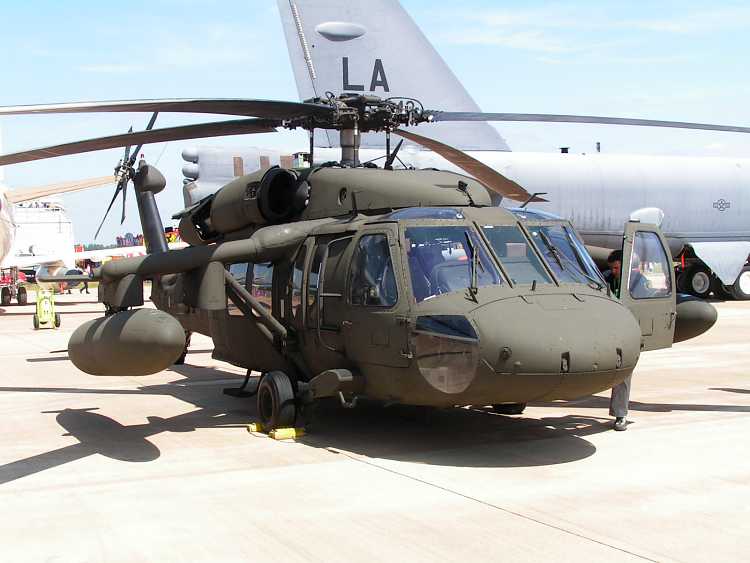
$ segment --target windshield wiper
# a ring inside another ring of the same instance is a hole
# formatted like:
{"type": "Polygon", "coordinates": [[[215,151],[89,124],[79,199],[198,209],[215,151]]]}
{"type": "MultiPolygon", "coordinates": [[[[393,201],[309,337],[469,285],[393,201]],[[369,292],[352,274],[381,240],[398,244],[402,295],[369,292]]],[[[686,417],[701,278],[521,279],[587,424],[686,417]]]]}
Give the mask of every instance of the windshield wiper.
{"type": "Polygon", "coordinates": [[[477,279],[478,255],[476,246],[472,240],[469,232],[467,230],[465,234],[467,245],[471,253],[471,272],[469,286],[467,289],[467,297],[474,301],[476,303],[478,303],[477,294],[478,294],[477,279]]]}
{"type": "Polygon", "coordinates": [[[587,273],[586,268],[583,262],[583,258],[581,257],[579,248],[572,239],[571,233],[565,228],[563,230],[577,258],[578,264],[575,264],[580,273],[586,277],[591,283],[595,285],[597,290],[603,290],[605,286],[602,281],[595,278],[587,273]]]}
{"type": "Polygon", "coordinates": [[[549,238],[547,234],[540,228],[538,232],[540,236],[552,255],[555,259],[561,269],[566,270],[562,262],[559,250],[557,248],[552,242],[549,238]]]}
{"type": "Polygon", "coordinates": [[[564,270],[566,269],[562,262],[562,258],[564,258],[566,262],[574,267],[574,270],[588,280],[590,286],[593,284],[595,289],[600,290],[604,288],[603,284],[590,276],[566,255],[560,252],[559,250],[549,238],[547,234],[540,228],[539,231],[540,236],[560,267],[560,268],[564,270]]]}

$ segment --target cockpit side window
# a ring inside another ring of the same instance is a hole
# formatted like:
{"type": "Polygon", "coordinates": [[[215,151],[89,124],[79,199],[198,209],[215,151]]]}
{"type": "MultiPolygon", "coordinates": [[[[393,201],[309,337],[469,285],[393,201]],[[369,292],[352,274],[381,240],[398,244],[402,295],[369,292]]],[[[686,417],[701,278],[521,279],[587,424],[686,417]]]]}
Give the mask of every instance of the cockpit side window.
{"type": "Polygon", "coordinates": [[[442,294],[465,290],[472,284],[472,247],[478,252],[476,272],[476,286],[502,285],[503,281],[496,267],[487,253],[475,230],[471,226],[447,225],[445,226],[418,226],[406,228],[405,233],[408,262],[414,296],[417,302],[442,294]]]}
{"type": "Polygon", "coordinates": [[[528,240],[516,225],[507,225],[501,226],[485,225],[481,228],[513,284],[548,283],[553,282],[528,240]]]}
{"type": "Polygon", "coordinates": [[[633,249],[630,263],[628,287],[630,295],[635,299],[647,299],[668,297],[672,294],[670,267],[671,267],[657,234],[653,232],[637,231],[635,235],[633,249]]]}
{"type": "Polygon", "coordinates": [[[383,234],[363,235],[358,241],[351,264],[350,277],[350,302],[354,305],[384,307],[391,307],[397,304],[398,294],[396,280],[387,236],[383,234]]]}

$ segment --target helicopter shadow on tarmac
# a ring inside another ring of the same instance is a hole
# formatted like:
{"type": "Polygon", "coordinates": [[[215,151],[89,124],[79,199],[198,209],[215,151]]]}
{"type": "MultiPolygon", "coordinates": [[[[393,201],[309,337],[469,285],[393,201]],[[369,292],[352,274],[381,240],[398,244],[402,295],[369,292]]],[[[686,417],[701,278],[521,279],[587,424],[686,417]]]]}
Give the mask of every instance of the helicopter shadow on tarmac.
{"type": "Polygon", "coordinates": [[[434,409],[400,406],[384,407],[380,405],[364,403],[354,409],[344,409],[332,404],[321,404],[313,420],[312,432],[298,441],[310,446],[342,451],[363,456],[426,464],[465,467],[526,467],[567,463],[587,458],[596,452],[596,447],[584,437],[611,429],[610,420],[594,417],[570,416],[546,417],[541,419],[499,415],[486,408],[460,408],[434,409]]]}
{"type": "Polygon", "coordinates": [[[742,394],[750,394],[750,389],[728,388],[709,388],[709,390],[712,390],[728,392],[742,394]]]}
{"type": "MultiPolygon", "coordinates": [[[[439,465],[474,467],[514,467],[551,465],[576,461],[593,455],[597,449],[584,437],[610,429],[609,420],[595,417],[565,416],[537,419],[501,416],[484,409],[449,409],[429,411],[411,407],[396,406],[388,408],[363,402],[357,409],[344,409],[334,404],[320,404],[308,435],[298,441],[308,446],[372,457],[439,465]]],[[[238,386],[243,377],[222,370],[187,364],[171,368],[182,377],[169,383],[145,386],[138,389],[115,389],[27,387],[0,387],[0,393],[55,393],[92,396],[91,406],[42,412],[43,417],[54,414],[65,434],[77,438],[77,443],[8,463],[0,466],[0,485],[97,454],[119,461],[141,463],[156,460],[162,453],[148,438],[166,432],[187,432],[209,428],[232,428],[244,433],[246,424],[256,418],[255,399],[235,399],[219,392],[220,385],[238,386]],[[146,423],[126,426],[105,415],[95,398],[107,395],[165,395],[193,404],[197,410],[167,418],[149,416],[146,423]]]]}
{"type": "MultiPolygon", "coordinates": [[[[650,403],[630,400],[628,407],[630,411],[657,412],[687,411],[704,412],[723,412],[750,413],[750,405],[707,404],[675,403],[650,403]]],[[[551,403],[539,403],[534,406],[566,408],[585,408],[608,409],[610,398],[601,396],[591,396],[582,399],[571,401],[562,401],[551,403]]],[[[750,393],[750,390],[723,388],[708,388],[714,390],[738,393],[750,393]]]]}

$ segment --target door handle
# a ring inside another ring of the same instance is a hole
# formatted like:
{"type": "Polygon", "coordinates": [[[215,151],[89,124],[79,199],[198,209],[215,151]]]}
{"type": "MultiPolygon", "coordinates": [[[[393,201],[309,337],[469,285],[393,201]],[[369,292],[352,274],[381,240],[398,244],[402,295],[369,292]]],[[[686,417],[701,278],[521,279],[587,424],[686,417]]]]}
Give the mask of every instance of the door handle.
{"type": "Polygon", "coordinates": [[[341,322],[342,328],[351,328],[353,325],[352,321],[346,320],[344,320],[341,322]]]}

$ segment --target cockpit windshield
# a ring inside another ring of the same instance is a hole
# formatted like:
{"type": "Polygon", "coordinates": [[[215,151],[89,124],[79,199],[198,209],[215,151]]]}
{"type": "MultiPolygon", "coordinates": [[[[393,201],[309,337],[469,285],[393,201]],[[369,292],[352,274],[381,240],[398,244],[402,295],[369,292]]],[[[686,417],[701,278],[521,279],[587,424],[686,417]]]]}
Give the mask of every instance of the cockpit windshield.
{"type": "Polygon", "coordinates": [[[593,284],[601,288],[605,287],[600,275],[587,253],[572,232],[562,225],[556,224],[554,225],[526,225],[534,241],[559,281],[563,283],[580,283],[593,284]]]}
{"type": "Polygon", "coordinates": [[[515,284],[521,284],[544,283],[551,284],[552,280],[528,240],[517,225],[483,225],[482,229],[501,263],[511,282],[515,284]]]}
{"type": "Polygon", "coordinates": [[[471,287],[475,278],[477,287],[503,284],[502,278],[486,251],[475,230],[471,226],[455,225],[444,226],[421,226],[407,227],[405,231],[409,267],[413,291],[417,302],[442,294],[464,290],[471,287]],[[473,254],[474,248],[478,254],[475,260],[473,254]]]}

